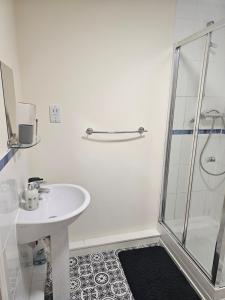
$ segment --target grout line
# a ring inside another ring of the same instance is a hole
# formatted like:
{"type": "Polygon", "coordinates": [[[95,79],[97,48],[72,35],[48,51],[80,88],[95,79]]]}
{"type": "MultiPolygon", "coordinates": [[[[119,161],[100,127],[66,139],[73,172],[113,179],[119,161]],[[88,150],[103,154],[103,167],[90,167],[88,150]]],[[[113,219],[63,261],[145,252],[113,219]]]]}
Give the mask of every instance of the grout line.
{"type": "MultiPolygon", "coordinates": [[[[225,134],[225,129],[212,129],[214,130],[209,129],[205,128],[207,129],[200,129],[198,130],[198,134],[208,134],[212,132],[212,134],[225,134]]],[[[172,132],[173,135],[192,135],[193,133],[193,129],[173,129],[172,132]]]]}

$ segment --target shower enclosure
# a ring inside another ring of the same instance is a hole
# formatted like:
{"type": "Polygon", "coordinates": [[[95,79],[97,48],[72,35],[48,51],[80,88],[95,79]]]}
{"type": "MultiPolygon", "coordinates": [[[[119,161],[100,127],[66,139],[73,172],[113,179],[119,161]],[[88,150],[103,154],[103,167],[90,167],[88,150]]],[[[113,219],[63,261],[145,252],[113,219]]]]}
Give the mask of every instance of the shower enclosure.
{"type": "Polygon", "coordinates": [[[160,222],[179,245],[214,286],[219,288],[225,286],[225,184],[225,21],[216,23],[210,22],[206,28],[177,43],[174,49],[174,56],[173,75],[168,133],[166,149],[166,153],[160,222]]]}

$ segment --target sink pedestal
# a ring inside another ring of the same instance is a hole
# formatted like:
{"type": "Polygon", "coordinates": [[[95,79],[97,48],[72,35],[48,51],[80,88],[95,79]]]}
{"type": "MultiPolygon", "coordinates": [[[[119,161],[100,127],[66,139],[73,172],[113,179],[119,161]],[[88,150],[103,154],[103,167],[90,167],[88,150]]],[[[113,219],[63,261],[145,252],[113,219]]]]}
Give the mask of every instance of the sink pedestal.
{"type": "Polygon", "coordinates": [[[43,237],[50,236],[51,242],[52,277],[53,287],[53,296],[54,300],[70,300],[70,294],[69,263],[69,251],[68,230],[68,226],[74,222],[88,206],[90,202],[90,195],[85,189],[79,186],[71,184],[52,184],[45,186],[49,189],[49,193],[42,194],[42,199],[39,203],[39,207],[35,210],[31,211],[27,211],[23,209],[19,209],[17,220],[17,238],[19,244],[23,244],[38,240],[43,237]]]}
{"type": "Polygon", "coordinates": [[[68,233],[68,229],[69,228],[65,227],[55,234],[50,235],[51,241],[51,249],[52,271],[53,293],[53,300],[70,300],[70,290],[69,267],[69,248],[68,233]]]}

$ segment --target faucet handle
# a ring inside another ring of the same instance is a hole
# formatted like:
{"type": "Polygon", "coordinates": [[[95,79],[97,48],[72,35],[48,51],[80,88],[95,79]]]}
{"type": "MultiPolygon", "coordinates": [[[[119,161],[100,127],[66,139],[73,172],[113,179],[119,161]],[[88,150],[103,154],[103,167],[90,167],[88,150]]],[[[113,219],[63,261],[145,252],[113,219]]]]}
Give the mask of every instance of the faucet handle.
{"type": "Polygon", "coordinates": [[[43,178],[37,177],[32,177],[28,179],[28,183],[35,182],[43,182],[43,178]]]}
{"type": "Polygon", "coordinates": [[[28,179],[28,184],[32,183],[37,187],[35,188],[39,189],[41,184],[46,183],[43,179],[44,178],[36,177],[32,177],[28,179]]]}

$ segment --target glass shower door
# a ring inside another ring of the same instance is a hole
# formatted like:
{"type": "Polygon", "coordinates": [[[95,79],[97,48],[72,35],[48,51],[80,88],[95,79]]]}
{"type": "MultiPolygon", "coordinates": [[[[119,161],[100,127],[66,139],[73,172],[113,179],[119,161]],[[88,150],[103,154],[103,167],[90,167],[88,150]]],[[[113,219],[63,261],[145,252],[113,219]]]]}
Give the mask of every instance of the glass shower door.
{"type": "Polygon", "coordinates": [[[225,190],[225,38],[225,28],[214,31],[211,35],[211,45],[209,51],[209,57],[200,116],[194,169],[191,196],[190,208],[186,244],[186,248],[211,276],[215,249],[222,215],[225,190]]]}
{"type": "MultiPolygon", "coordinates": [[[[164,222],[180,241],[182,241],[184,226],[187,201],[188,192],[189,174],[191,157],[193,140],[193,135],[194,119],[198,101],[199,82],[201,74],[204,52],[206,38],[203,37],[189,44],[187,44],[175,51],[179,51],[179,65],[177,65],[177,85],[174,87],[173,96],[174,111],[173,116],[173,123],[169,131],[169,141],[171,137],[170,152],[170,157],[167,157],[166,165],[166,169],[168,173],[167,180],[164,186],[164,194],[166,204],[164,208],[164,222]]],[[[172,106],[172,113],[173,111],[173,104],[172,106]]],[[[178,57],[178,52],[176,54],[178,57]]]]}

